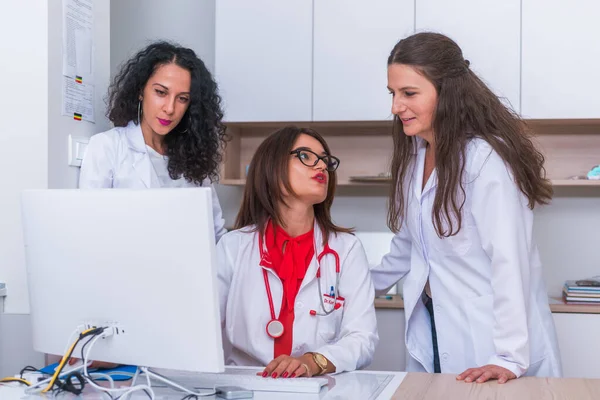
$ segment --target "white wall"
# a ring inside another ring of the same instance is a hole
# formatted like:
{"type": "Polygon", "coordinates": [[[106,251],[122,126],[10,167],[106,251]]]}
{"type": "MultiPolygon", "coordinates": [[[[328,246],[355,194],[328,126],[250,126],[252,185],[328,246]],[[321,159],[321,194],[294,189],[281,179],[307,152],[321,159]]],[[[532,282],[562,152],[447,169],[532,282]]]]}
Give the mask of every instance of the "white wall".
{"type": "Polygon", "coordinates": [[[62,0],[51,0],[33,5],[26,2],[8,2],[3,7],[4,22],[0,27],[0,43],[2,54],[11,55],[0,66],[4,80],[4,91],[2,109],[5,117],[0,138],[0,144],[5,151],[0,160],[0,178],[3,194],[0,198],[0,262],[0,280],[6,281],[8,295],[5,302],[5,313],[28,313],[29,309],[20,219],[19,196],[23,189],[36,188],[73,188],[77,186],[78,170],[67,165],[67,138],[70,133],[89,136],[94,133],[107,129],[108,123],[104,116],[102,97],[106,90],[109,74],[110,43],[109,28],[109,3],[104,1],[94,1],[95,29],[96,114],[97,124],[81,121],[74,121],[71,117],[61,116],[62,84],[62,0]]]}
{"type": "Polygon", "coordinates": [[[6,281],[8,295],[5,302],[5,312],[28,312],[27,291],[24,266],[24,254],[20,218],[20,193],[25,188],[47,188],[48,114],[48,90],[47,69],[48,61],[47,38],[49,5],[45,2],[38,2],[34,7],[28,2],[11,1],[3,3],[2,10],[3,21],[0,25],[0,52],[3,56],[0,65],[0,74],[3,78],[2,88],[4,93],[0,98],[0,105],[3,116],[3,122],[0,126],[0,146],[3,150],[0,159],[0,180],[2,187],[0,198],[0,281],[6,281]]]}
{"type": "Polygon", "coordinates": [[[536,211],[535,218],[534,232],[544,267],[544,277],[549,293],[560,297],[564,281],[568,279],[580,279],[600,275],[600,254],[598,250],[598,228],[600,224],[600,191],[597,187],[584,191],[562,188],[557,192],[551,205],[543,207],[536,211]]]}
{"type": "Polygon", "coordinates": [[[110,129],[111,125],[109,120],[105,117],[106,107],[104,100],[107,90],[110,74],[110,3],[105,0],[94,0],[94,36],[95,54],[94,61],[95,83],[94,102],[95,124],[85,121],[76,121],[71,117],[61,116],[62,64],[62,0],[49,0],[48,41],[47,45],[49,58],[48,69],[48,188],[77,188],[79,168],[68,166],[68,135],[87,136],[110,129]]]}
{"type": "Polygon", "coordinates": [[[140,49],[154,40],[163,39],[176,42],[194,50],[199,57],[204,61],[210,71],[214,71],[215,47],[215,0],[171,0],[167,2],[159,0],[111,0],[111,35],[112,39],[111,54],[111,71],[113,76],[119,65],[140,49]]]}
{"type": "Polygon", "coordinates": [[[42,366],[43,356],[32,349],[30,320],[19,202],[21,190],[36,188],[73,188],[77,185],[78,169],[67,165],[67,138],[69,133],[88,136],[108,128],[108,122],[104,117],[103,95],[106,91],[110,69],[109,2],[102,0],[94,0],[95,29],[94,33],[96,85],[95,102],[96,124],[74,121],[71,117],[61,116],[62,85],[62,0],[50,0],[31,2],[9,1],[2,4],[3,22],[0,26],[0,52],[5,56],[0,64],[4,95],[0,100],[0,104],[4,117],[0,132],[0,148],[4,149],[0,162],[0,180],[2,187],[0,202],[0,281],[6,281],[8,294],[5,301],[4,314],[0,315],[0,375],[5,376],[14,373],[27,364],[42,366]]]}

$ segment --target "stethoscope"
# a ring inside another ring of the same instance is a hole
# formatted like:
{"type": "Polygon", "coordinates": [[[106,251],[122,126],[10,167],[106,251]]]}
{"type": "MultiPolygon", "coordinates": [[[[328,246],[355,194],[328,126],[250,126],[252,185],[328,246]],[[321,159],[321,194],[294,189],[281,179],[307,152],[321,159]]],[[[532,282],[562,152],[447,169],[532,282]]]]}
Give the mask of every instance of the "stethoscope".
{"type": "MultiPolygon", "coordinates": [[[[340,262],[338,253],[330,248],[326,243],[322,251],[317,257],[318,268],[316,274],[319,290],[318,292],[320,305],[322,311],[310,310],[310,315],[315,316],[327,316],[342,306],[338,302],[338,293],[340,274],[340,262]],[[330,297],[333,297],[333,306],[327,308],[324,301],[325,295],[321,286],[321,261],[327,255],[333,255],[335,260],[336,282],[335,286],[330,293],[330,297]]],[[[263,269],[263,274],[267,296],[269,304],[271,316],[271,320],[266,324],[266,332],[271,338],[275,339],[281,337],[284,332],[284,325],[276,318],[270,285],[266,268],[272,269],[272,262],[264,245],[262,236],[259,233],[259,250],[261,259],[259,264],[263,269]]],[[[315,243],[314,248],[317,248],[315,243]]]]}

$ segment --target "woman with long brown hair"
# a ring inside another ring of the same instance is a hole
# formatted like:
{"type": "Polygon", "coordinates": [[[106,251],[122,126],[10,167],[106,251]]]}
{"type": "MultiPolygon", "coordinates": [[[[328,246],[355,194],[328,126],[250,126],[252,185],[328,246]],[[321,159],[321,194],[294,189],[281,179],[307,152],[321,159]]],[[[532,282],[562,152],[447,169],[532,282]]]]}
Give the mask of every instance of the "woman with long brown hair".
{"type": "Polygon", "coordinates": [[[472,70],[457,44],[444,35],[424,32],[413,35],[397,43],[388,59],[388,88],[392,96],[394,154],[391,169],[393,181],[388,213],[388,226],[396,233],[389,252],[372,272],[376,290],[385,291],[406,275],[403,288],[406,320],[406,343],[409,354],[408,371],[456,373],[459,380],[481,382],[496,378],[501,383],[522,375],[561,376],[561,368],[555,330],[542,277],[542,266],[532,234],[534,206],[546,204],[551,200],[552,186],[545,176],[543,155],[534,147],[524,122],[497,97],[472,70]]]}
{"type": "Polygon", "coordinates": [[[332,155],[326,141],[316,131],[289,126],[277,131],[264,140],[256,151],[250,164],[242,204],[233,231],[223,236],[217,247],[221,312],[226,337],[233,347],[226,360],[227,364],[265,366],[262,376],[288,378],[354,370],[366,366],[371,362],[378,339],[374,306],[374,290],[365,253],[360,243],[349,229],[338,227],[332,222],[330,214],[336,183],[336,170],[340,161],[332,155]]]}

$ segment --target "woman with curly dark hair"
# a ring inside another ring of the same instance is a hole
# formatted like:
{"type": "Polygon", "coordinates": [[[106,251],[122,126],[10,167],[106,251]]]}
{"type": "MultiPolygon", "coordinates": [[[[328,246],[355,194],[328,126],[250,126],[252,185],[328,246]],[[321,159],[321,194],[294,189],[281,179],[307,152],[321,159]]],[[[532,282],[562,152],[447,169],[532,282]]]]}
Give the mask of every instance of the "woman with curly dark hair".
{"type": "Polygon", "coordinates": [[[526,375],[556,377],[561,375],[561,364],[555,329],[542,274],[542,266],[533,235],[533,207],[551,202],[552,187],[545,175],[543,155],[536,149],[524,122],[495,95],[475,73],[456,42],[441,34],[422,32],[397,42],[388,59],[388,84],[394,117],[394,153],[391,165],[393,182],[388,212],[388,226],[396,233],[389,252],[372,272],[376,290],[384,292],[406,275],[403,287],[406,324],[406,345],[409,353],[407,371],[456,373],[458,381],[482,382],[495,378],[500,383],[526,375]]]}
{"type": "MultiPolygon", "coordinates": [[[[218,176],[218,169],[226,139],[225,128],[216,84],[207,68],[191,49],[161,41],[149,45],[124,64],[109,88],[107,116],[116,128],[93,136],[90,140],[82,165],[79,184],[80,188],[163,188],[209,186],[218,176]]],[[[221,209],[213,187],[213,211],[217,241],[225,232],[221,209]]]]}

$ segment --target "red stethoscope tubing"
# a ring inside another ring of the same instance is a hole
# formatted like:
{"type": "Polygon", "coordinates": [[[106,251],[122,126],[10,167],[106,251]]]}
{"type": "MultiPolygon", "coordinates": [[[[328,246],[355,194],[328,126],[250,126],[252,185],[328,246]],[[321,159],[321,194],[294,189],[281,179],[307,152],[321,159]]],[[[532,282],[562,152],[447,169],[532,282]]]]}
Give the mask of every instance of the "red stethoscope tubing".
{"type": "Polygon", "coordinates": [[[268,278],[268,274],[266,270],[267,269],[263,269],[263,273],[264,277],[265,285],[266,290],[270,309],[271,317],[272,321],[273,320],[277,319],[275,315],[274,306],[272,298],[272,295],[268,278]]]}
{"type": "MultiPolygon", "coordinates": [[[[266,268],[271,268],[272,264],[268,256],[268,253],[264,250],[262,237],[259,233],[259,238],[260,266],[263,267],[263,274],[266,292],[270,309],[271,319],[267,324],[266,331],[269,336],[273,338],[279,338],[283,333],[281,323],[277,324],[280,329],[282,333],[275,335],[269,330],[269,327],[279,321],[275,315],[275,312],[270,285],[266,268]]],[[[339,280],[340,268],[340,262],[338,253],[334,251],[326,244],[322,252],[317,256],[318,268],[316,274],[317,280],[318,278],[320,283],[321,271],[321,260],[325,255],[330,254],[334,256],[335,262],[335,267],[336,275],[339,280]]],[[[310,315],[317,315],[316,311],[311,310],[310,315]]],[[[337,288],[336,290],[334,301],[337,302],[337,288]]],[[[336,303],[335,309],[339,308],[336,303]]]]}

